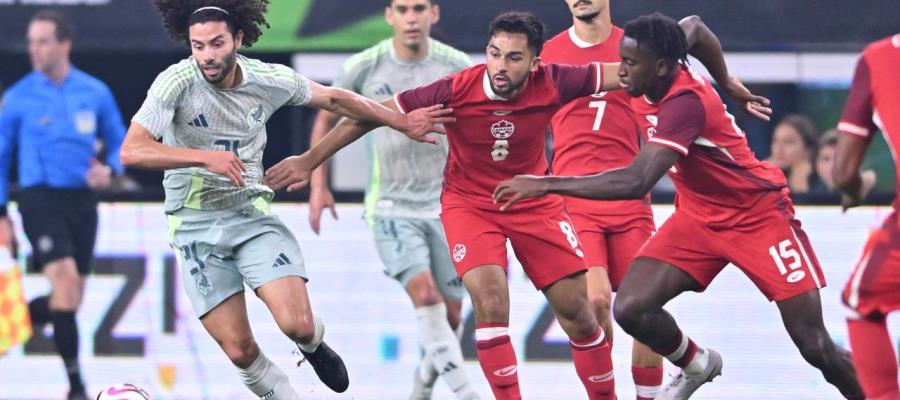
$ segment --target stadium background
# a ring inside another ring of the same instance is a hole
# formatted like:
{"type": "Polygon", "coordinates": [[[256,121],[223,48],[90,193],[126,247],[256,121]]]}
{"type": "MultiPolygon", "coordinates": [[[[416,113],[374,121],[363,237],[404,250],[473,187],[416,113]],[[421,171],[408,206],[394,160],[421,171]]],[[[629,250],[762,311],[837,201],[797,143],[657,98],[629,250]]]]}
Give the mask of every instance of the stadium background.
{"type": "MultiPolygon", "coordinates": [[[[165,240],[159,173],[128,171],[142,185],[138,191],[105,194],[97,252],[97,274],[90,278],[85,308],[80,314],[87,383],[93,391],[108,383],[131,381],[152,390],[159,398],[245,398],[246,391],[235,378],[233,369],[192,316],[165,240]]],[[[719,0],[612,0],[613,21],[620,24],[641,14],[659,10],[676,18],[697,13],[718,34],[727,53],[732,73],[748,82],[753,90],[773,99],[776,120],[793,111],[811,116],[821,131],[836,125],[858,53],[866,43],[899,31],[900,4],[895,0],[838,1],[834,0],[768,0],[726,3],[719,0]]],[[[313,398],[396,399],[406,395],[416,354],[414,315],[396,284],[381,276],[379,262],[357,205],[341,206],[342,221],[326,223],[324,237],[314,237],[306,225],[305,192],[289,196],[281,192],[276,199],[287,201],[275,209],[300,238],[313,280],[311,298],[328,323],[330,340],[347,355],[354,380],[348,395],[330,395],[312,383],[310,370],[290,374],[302,392],[313,398]]],[[[157,72],[188,55],[185,47],[167,38],[149,0],[0,0],[0,87],[8,86],[30,70],[23,37],[30,15],[49,4],[71,16],[78,30],[72,59],[74,64],[109,84],[126,119],[134,114],[157,72]]],[[[837,399],[837,395],[814,370],[806,366],[783,331],[775,311],[742,275],[732,269],[724,273],[707,293],[678,299],[672,308],[691,335],[723,351],[726,362],[724,378],[700,392],[697,398],[837,399]]],[[[267,61],[284,63],[321,82],[329,83],[345,57],[388,36],[380,0],[274,0],[268,17],[272,28],[250,52],[267,61]]],[[[565,346],[556,346],[563,337],[551,322],[539,297],[513,265],[513,334],[523,365],[524,392],[535,398],[581,398],[581,389],[569,364],[547,361],[565,357],[565,346]]],[[[868,232],[888,211],[887,207],[871,207],[842,216],[836,207],[801,206],[799,211],[826,270],[830,285],[823,293],[827,323],[837,342],[846,344],[846,330],[836,296],[868,232]]],[[[435,28],[435,35],[481,60],[488,21],[501,10],[524,9],[537,13],[554,34],[570,26],[570,16],[559,1],[444,0],[442,20],[435,28]]],[[[42,355],[48,343],[38,338],[0,359],[0,399],[46,399],[62,395],[65,380],[55,357],[42,355]]],[[[303,108],[285,108],[270,119],[266,165],[306,148],[314,112],[303,108]]],[[[351,203],[361,199],[366,163],[364,144],[338,156],[331,179],[340,199],[351,203]]],[[[250,300],[254,326],[265,350],[284,366],[290,360],[290,345],[274,331],[274,324],[256,299],[250,300]]],[[[865,165],[878,171],[879,185],[871,200],[886,206],[893,194],[893,165],[885,143],[879,138],[865,165]]],[[[736,114],[759,158],[767,158],[772,125],[736,114]]],[[[622,399],[631,396],[626,339],[620,334],[615,355],[622,399]]],[[[46,291],[46,281],[35,275],[25,277],[26,296],[46,291]]],[[[657,205],[669,201],[672,193],[661,187],[654,194],[657,205]]],[[[479,369],[472,363],[468,373],[488,392],[479,369]]],[[[800,203],[821,204],[831,199],[797,198],[800,203]]],[[[672,207],[656,207],[659,223],[672,207]]]]}

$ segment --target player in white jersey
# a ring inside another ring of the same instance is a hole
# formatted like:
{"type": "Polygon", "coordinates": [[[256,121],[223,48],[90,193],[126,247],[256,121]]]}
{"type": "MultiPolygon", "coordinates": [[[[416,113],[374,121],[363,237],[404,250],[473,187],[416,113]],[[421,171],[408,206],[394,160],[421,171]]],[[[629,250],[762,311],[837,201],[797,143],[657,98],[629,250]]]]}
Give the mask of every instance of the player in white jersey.
{"type": "MultiPolygon", "coordinates": [[[[410,400],[430,400],[433,386],[440,374],[458,399],[478,399],[462,366],[463,358],[457,333],[462,331],[461,306],[465,291],[453,265],[439,216],[443,169],[447,159],[448,145],[445,137],[439,137],[439,146],[417,143],[384,126],[373,132],[369,140],[371,161],[370,182],[366,191],[366,218],[372,228],[377,250],[384,265],[384,272],[404,287],[416,310],[420,345],[423,350],[420,364],[414,373],[414,386],[410,400]]],[[[349,90],[379,101],[406,90],[423,85],[470,66],[471,61],[466,54],[429,37],[432,25],[440,19],[440,9],[435,0],[386,0],[385,19],[393,29],[393,35],[372,47],[354,55],[345,62],[333,86],[349,90]]],[[[312,176],[310,198],[310,225],[319,234],[322,211],[327,207],[336,218],[335,202],[328,184],[326,166],[322,165],[312,176]]],[[[341,116],[320,110],[313,128],[311,143],[316,143],[339,122],[341,116]]]]}
{"type": "Polygon", "coordinates": [[[342,359],[323,342],[324,328],[322,319],[312,313],[306,289],[306,273],[297,241],[286,227],[268,210],[273,191],[262,184],[262,155],[266,139],[265,124],[269,116],[282,105],[305,105],[376,123],[387,123],[402,132],[443,131],[434,124],[453,120],[439,117],[451,111],[435,110],[405,117],[350,91],[323,87],[280,65],[268,64],[236,55],[239,47],[252,45],[260,36],[269,0],[217,1],[153,0],[171,36],[190,45],[193,56],[164,70],[152,84],[144,104],[134,117],[121,150],[122,163],[131,167],[166,170],[164,183],[171,244],[179,253],[184,287],[202,324],[238,369],[244,384],[263,399],[299,399],[285,374],[261,353],[250,329],[243,290],[245,282],[268,307],[281,331],[296,343],[321,380],[334,391],[344,392],[350,383],[342,359]]]}

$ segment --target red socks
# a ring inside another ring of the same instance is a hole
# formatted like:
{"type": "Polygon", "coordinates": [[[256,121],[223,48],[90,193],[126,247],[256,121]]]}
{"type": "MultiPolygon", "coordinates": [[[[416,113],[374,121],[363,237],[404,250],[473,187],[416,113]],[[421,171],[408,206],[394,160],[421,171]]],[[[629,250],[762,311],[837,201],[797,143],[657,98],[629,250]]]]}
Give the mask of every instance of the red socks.
{"type": "Polygon", "coordinates": [[[653,400],[656,396],[661,387],[663,379],[663,367],[654,367],[644,368],[632,367],[632,374],[636,389],[636,400],[653,400]]]}
{"type": "Polygon", "coordinates": [[[869,399],[878,400],[900,400],[900,389],[897,382],[898,374],[897,360],[886,325],[885,320],[881,318],[876,320],[866,319],[848,320],[849,336],[852,349],[852,355],[859,382],[869,399]]]}
{"type": "Polygon", "coordinates": [[[518,381],[516,356],[508,334],[508,324],[476,324],[476,341],[477,355],[484,374],[491,387],[493,394],[497,400],[520,400],[521,396],[518,381]]]}
{"type": "Polygon", "coordinates": [[[603,329],[598,327],[595,333],[587,338],[579,339],[570,338],[570,342],[573,352],[573,358],[576,370],[587,391],[589,400],[616,400],[613,367],[611,356],[611,346],[605,339],[603,329]]]}

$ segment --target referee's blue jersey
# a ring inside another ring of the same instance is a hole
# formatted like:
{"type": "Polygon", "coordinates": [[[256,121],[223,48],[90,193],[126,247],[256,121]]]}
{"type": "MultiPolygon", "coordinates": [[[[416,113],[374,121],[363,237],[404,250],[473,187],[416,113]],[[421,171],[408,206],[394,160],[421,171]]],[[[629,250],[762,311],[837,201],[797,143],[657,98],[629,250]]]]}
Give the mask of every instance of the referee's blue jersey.
{"type": "Polygon", "coordinates": [[[44,186],[54,188],[87,188],[86,175],[95,154],[95,144],[98,137],[105,142],[107,156],[105,162],[117,175],[124,171],[119,159],[119,152],[126,130],[116,103],[108,87],[97,79],[73,67],[62,84],[56,84],[41,73],[35,71],[25,76],[5,92],[0,107],[0,207],[4,207],[8,200],[8,177],[13,151],[18,149],[18,181],[21,188],[44,186]]]}

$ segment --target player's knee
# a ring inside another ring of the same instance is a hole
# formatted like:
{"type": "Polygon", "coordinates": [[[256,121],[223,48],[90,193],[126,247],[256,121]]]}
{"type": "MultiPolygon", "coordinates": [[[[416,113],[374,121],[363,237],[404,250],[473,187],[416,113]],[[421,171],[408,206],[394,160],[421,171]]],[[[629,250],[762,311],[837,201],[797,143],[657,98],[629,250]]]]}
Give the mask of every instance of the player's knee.
{"type": "Polygon", "coordinates": [[[443,298],[437,288],[433,286],[422,286],[422,287],[413,292],[413,301],[416,305],[423,306],[428,306],[438,304],[443,302],[443,298]]]}
{"type": "Polygon", "coordinates": [[[283,333],[294,341],[300,343],[309,343],[314,339],[315,333],[315,326],[312,318],[299,317],[295,318],[292,318],[288,321],[282,321],[279,325],[283,332],[283,333]]]}
{"type": "Polygon", "coordinates": [[[247,368],[255,361],[259,354],[259,349],[253,337],[248,335],[240,337],[226,339],[220,342],[220,345],[227,356],[234,365],[241,368],[247,368]]]}
{"type": "Polygon", "coordinates": [[[589,302],[590,306],[597,318],[600,323],[604,322],[609,320],[610,316],[610,306],[611,296],[608,294],[589,294],[589,302]]]}
{"type": "Polygon", "coordinates": [[[502,298],[498,295],[486,295],[473,300],[476,309],[476,313],[479,322],[496,322],[508,320],[508,306],[502,298]]]}
{"type": "Polygon", "coordinates": [[[625,331],[630,332],[637,328],[640,320],[640,316],[643,311],[642,309],[640,300],[633,297],[619,295],[612,307],[614,317],[617,322],[625,331]]]}

